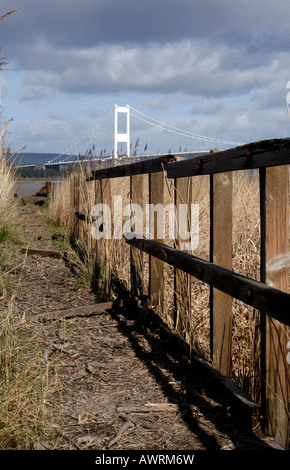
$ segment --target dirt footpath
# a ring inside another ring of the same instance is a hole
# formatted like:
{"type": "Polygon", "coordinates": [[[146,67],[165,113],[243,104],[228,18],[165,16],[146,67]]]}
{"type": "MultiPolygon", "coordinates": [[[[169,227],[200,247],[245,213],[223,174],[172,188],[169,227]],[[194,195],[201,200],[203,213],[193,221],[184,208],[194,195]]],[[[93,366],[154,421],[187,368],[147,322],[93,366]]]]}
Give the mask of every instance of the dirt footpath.
{"type": "MultiPolygon", "coordinates": [[[[197,450],[269,449],[273,446],[272,441],[263,437],[258,426],[254,433],[232,417],[227,406],[218,399],[209,398],[203,393],[197,376],[189,376],[186,360],[179,362],[166,351],[161,349],[158,335],[146,328],[139,328],[134,321],[123,314],[104,309],[86,316],[32,321],[39,314],[90,305],[95,302],[94,294],[88,288],[80,287],[70,267],[63,259],[47,258],[36,255],[27,255],[17,296],[17,306],[22,317],[25,333],[33,346],[34,354],[40,358],[44,373],[47,397],[46,402],[48,425],[51,433],[35,444],[35,449],[80,450],[197,450]]],[[[25,206],[20,218],[24,244],[34,248],[57,248],[57,242],[52,239],[52,229],[46,224],[43,214],[37,209],[25,206]]],[[[24,255],[20,250],[14,255],[19,262],[23,261],[24,255]]]]}

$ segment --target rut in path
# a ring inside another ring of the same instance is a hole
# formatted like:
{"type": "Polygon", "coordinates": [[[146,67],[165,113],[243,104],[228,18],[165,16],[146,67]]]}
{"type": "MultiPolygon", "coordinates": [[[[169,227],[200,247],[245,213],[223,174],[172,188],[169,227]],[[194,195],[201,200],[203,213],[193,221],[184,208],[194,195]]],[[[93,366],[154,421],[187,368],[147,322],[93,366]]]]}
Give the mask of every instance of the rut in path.
{"type": "MultiPolygon", "coordinates": [[[[92,305],[95,301],[94,293],[89,288],[79,287],[77,279],[65,260],[35,255],[27,255],[17,296],[17,308],[23,319],[23,328],[32,346],[32,354],[39,355],[46,375],[46,405],[48,427],[51,432],[34,444],[36,449],[143,450],[173,450],[268,449],[275,445],[272,440],[265,438],[258,427],[254,432],[234,418],[226,403],[217,396],[207,396],[199,376],[188,369],[188,362],[185,358],[176,359],[162,346],[158,333],[136,323],[130,312],[114,311],[107,308],[95,314],[50,319],[49,314],[60,310],[92,305]],[[46,321],[36,320],[36,315],[48,313],[46,321]]],[[[25,245],[35,248],[56,249],[56,243],[52,238],[52,229],[46,224],[43,213],[27,206],[20,216],[25,245]]],[[[14,256],[20,262],[24,260],[20,248],[14,256]]]]}

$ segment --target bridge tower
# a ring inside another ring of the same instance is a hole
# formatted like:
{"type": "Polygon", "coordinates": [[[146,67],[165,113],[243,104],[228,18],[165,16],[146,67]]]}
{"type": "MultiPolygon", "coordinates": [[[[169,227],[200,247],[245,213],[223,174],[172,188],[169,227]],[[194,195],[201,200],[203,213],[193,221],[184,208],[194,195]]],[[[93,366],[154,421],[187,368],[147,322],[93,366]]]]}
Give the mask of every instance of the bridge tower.
{"type": "Polygon", "coordinates": [[[128,104],[126,107],[120,107],[117,105],[115,105],[115,122],[114,143],[114,158],[118,158],[118,143],[126,143],[126,153],[129,158],[130,156],[130,108],[128,104]],[[118,114],[121,113],[126,113],[126,132],[124,133],[119,133],[118,130],[118,114]]]}

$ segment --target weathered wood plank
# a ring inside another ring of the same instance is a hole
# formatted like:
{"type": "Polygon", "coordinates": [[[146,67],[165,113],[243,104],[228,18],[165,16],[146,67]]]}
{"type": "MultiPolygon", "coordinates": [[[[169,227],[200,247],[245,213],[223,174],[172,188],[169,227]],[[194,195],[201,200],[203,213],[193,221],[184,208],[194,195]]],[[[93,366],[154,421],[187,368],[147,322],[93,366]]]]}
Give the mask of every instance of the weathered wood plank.
{"type": "MultiPolygon", "coordinates": [[[[184,334],[188,325],[188,320],[190,316],[191,308],[191,276],[176,267],[174,273],[174,292],[175,314],[175,325],[176,331],[182,335],[184,334]]],[[[175,180],[175,204],[177,211],[176,216],[177,214],[178,228],[176,242],[176,248],[181,250],[181,242],[185,242],[190,243],[191,240],[186,240],[182,238],[185,232],[190,233],[191,221],[192,186],[192,178],[179,178],[175,180]],[[180,214],[181,210],[180,205],[185,205],[187,208],[187,220],[180,220],[180,214]],[[184,222],[186,230],[183,231],[179,225],[184,222]]]]}
{"type": "Polygon", "coordinates": [[[74,215],[75,215],[76,218],[89,224],[95,223],[93,222],[97,220],[97,217],[90,214],[79,211],[76,211],[74,215]]]}
{"type": "MultiPolygon", "coordinates": [[[[151,213],[150,214],[150,225],[149,223],[150,238],[154,240],[158,240],[158,219],[157,214],[154,210],[155,205],[164,203],[164,175],[162,171],[158,173],[153,173],[149,175],[149,201],[151,213]]],[[[155,257],[150,256],[149,261],[149,284],[150,300],[153,305],[163,307],[164,293],[164,278],[163,263],[155,257]]],[[[159,239],[159,243],[164,240],[159,239]]]]}
{"type": "Polygon", "coordinates": [[[70,183],[70,219],[71,217],[70,226],[70,233],[72,234],[74,230],[75,224],[76,222],[74,217],[75,209],[75,174],[73,173],[69,175],[70,183]]]}
{"type": "Polygon", "coordinates": [[[51,204],[53,204],[55,197],[56,190],[57,186],[57,183],[55,182],[51,182],[51,191],[50,196],[51,204]]]}
{"type": "MultiPolygon", "coordinates": [[[[79,209],[79,192],[80,194],[79,187],[79,173],[75,173],[74,176],[74,211],[78,211],[79,209]]],[[[74,226],[72,234],[73,237],[78,238],[79,234],[79,225],[80,225],[78,220],[76,220],[74,226]]]]}
{"type": "MultiPolygon", "coordinates": [[[[131,291],[133,295],[143,295],[143,289],[144,257],[143,252],[134,247],[130,246],[130,251],[131,275],[131,291]]],[[[132,205],[136,204],[143,209],[144,207],[144,199],[143,201],[144,193],[144,175],[134,175],[130,177],[130,197],[132,205]]],[[[138,227],[132,227],[132,231],[139,233],[138,227]]],[[[143,218],[139,226],[143,228],[143,218]]],[[[143,235],[143,229],[142,232],[140,230],[140,235],[143,235]]]]}
{"type": "MultiPolygon", "coordinates": [[[[210,261],[215,264],[231,270],[232,268],[232,172],[211,175],[210,190],[211,220],[210,261]]],[[[214,367],[224,375],[229,377],[231,372],[231,356],[232,334],[232,298],[223,292],[215,288],[211,288],[210,293],[210,304],[211,348],[212,359],[214,367]]]]}
{"type": "Polygon", "coordinates": [[[104,302],[97,304],[77,307],[69,309],[60,310],[56,311],[46,312],[28,317],[33,321],[42,321],[57,320],[63,318],[69,318],[87,316],[96,315],[112,309],[113,305],[113,302],[104,302]]]}
{"type": "MultiPolygon", "coordinates": [[[[288,273],[284,268],[273,272],[271,266],[278,257],[289,254],[289,173],[288,166],[266,169],[261,175],[262,182],[261,187],[261,207],[262,249],[261,278],[274,287],[287,293],[289,292],[289,284],[288,273]]],[[[264,399],[267,433],[273,437],[285,448],[290,447],[289,422],[289,405],[290,389],[289,385],[290,375],[290,366],[287,362],[287,343],[289,339],[289,329],[273,318],[268,318],[262,324],[263,346],[262,357],[265,362],[263,369],[265,383],[264,390],[264,399]]]]}
{"type": "Polygon", "coordinates": [[[89,215],[84,213],[84,212],[77,211],[76,210],[75,215],[77,218],[78,219],[89,223],[91,222],[90,217],[89,215]]]}
{"type": "MultiPolygon", "coordinates": [[[[93,235],[96,241],[95,246],[95,252],[96,260],[97,264],[101,267],[105,264],[105,252],[104,241],[102,238],[98,238],[97,229],[94,227],[92,227],[92,237],[93,235]]],[[[102,204],[102,184],[101,180],[97,180],[99,181],[96,181],[95,192],[95,201],[96,205],[101,204],[102,204]]],[[[81,215],[82,213],[78,214],[81,215]]]]}
{"type": "Polygon", "coordinates": [[[166,155],[164,156],[158,157],[151,159],[145,159],[139,162],[134,163],[130,164],[113,166],[105,169],[101,169],[92,171],[92,175],[86,180],[89,181],[96,179],[118,178],[118,177],[152,173],[164,171],[162,170],[166,168],[168,163],[175,160],[174,155],[166,155]]]}
{"type": "Polygon", "coordinates": [[[45,257],[51,257],[62,258],[66,257],[66,253],[61,251],[53,250],[49,250],[30,248],[22,248],[21,251],[22,253],[26,253],[29,255],[37,255],[45,257]]]}
{"type": "Polygon", "coordinates": [[[184,271],[200,280],[245,303],[278,320],[286,325],[290,326],[290,294],[281,291],[258,281],[246,277],[189,254],[167,246],[161,243],[143,238],[134,238],[125,240],[130,244],[137,247],[152,256],[184,271]]]}
{"type": "MultiPolygon", "coordinates": [[[[111,283],[112,259],[113,253],[112,255],[113,244],[112,237],[108,238],[103,238],[104,243],[105,265],[105,283],[106,299],[109,299],[111,296],[111,283]]],[[[100,181],[101,185],[101,196],[102,204],[109,207],[111,212],[112,210],[111,187],[109,179],[104,179],[100,181]]]]}
{"type": "MultiPolygon", "coordinates": [[[[79,174],[79,209],[82,213],[87,211],[87,186],[85,183],[85,177],[84,170],[82,170],[79,174]]],[[[83,224],[79,224],[79,231],[78,238],[81,243],[85,248],[86,246],[86,228],[83,224]]]]}
{"type": "Polygon", "coordinates": [[[170,178],[199,175],[212,174],[230,171],[252,169],[290,164],[290,138],[286,139],[278,139],[268,140],[251,143],[231,149],[214,153],[210,153],[185,160],[177,162],[170,162],[167,166],[167,177],[170,178]]]}
{"type": "Polygon", "coordinates": [[[183,411],[184,413],[190,411],[194,413],[198,411],[197,407],[193,405],[188,405],[180,403],[181,404],[163,403],[149,403],[142,406],[122,406],[117,408],[117,413],[151,413],[149,412],[158,413],[179,413],[183,411]]]}

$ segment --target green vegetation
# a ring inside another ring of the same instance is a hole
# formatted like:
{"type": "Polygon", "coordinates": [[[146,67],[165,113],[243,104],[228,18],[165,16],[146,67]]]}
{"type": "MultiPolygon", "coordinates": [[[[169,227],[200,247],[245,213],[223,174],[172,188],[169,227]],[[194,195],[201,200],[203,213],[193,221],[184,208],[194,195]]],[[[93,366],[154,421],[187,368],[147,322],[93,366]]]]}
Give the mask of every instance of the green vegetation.
{"type": "Polygon", "coordinates": [[[7,240],[11,235],[11,229],[6,226],[4,226],[0,228],[0,244],[7,240]]]}
{"type": "Polygon", "coordinates": [[[0,342],[1,346],[0,357],[0,450],[27,450],[32,449],[40,433],[44,433],[44,425],[45,419],[43,408],[43,385],[44,375],[40,361],[26,361],[26,353],[29,349],[21,341],[21,331],[19,328],[19,319],[15,318],[13,301],[11,301],[5,317],[2,320],[0,326],[0,342]]]}
{"type": "Polygon", "coordinates": [[[18,235],[16,226],[15,225],[6,225],[0,228],[0,244],[2,244],[5,242],[10,245],[11,244],[21,244],[21,241],[19,235],[18,235]]]}
{"type": "Polygon", "coordinates": [[[51,168],[47,169],[41,168],[19,168],[17,171],[18,178],[37,179],[51,180],[60,178],[63,174],[64,173],[57,168],[51,168]]]}
{"type": "Polygon", "coordinates": [[[57,250],[66,252],[69,251],[70,245],[70,236],[68,232],[63,228],[56,226],[54,222],[50,219],[48,215],[44,213],[44,220],[51,232],[54,239],[54,243],[56,247],[57,250]]]}

